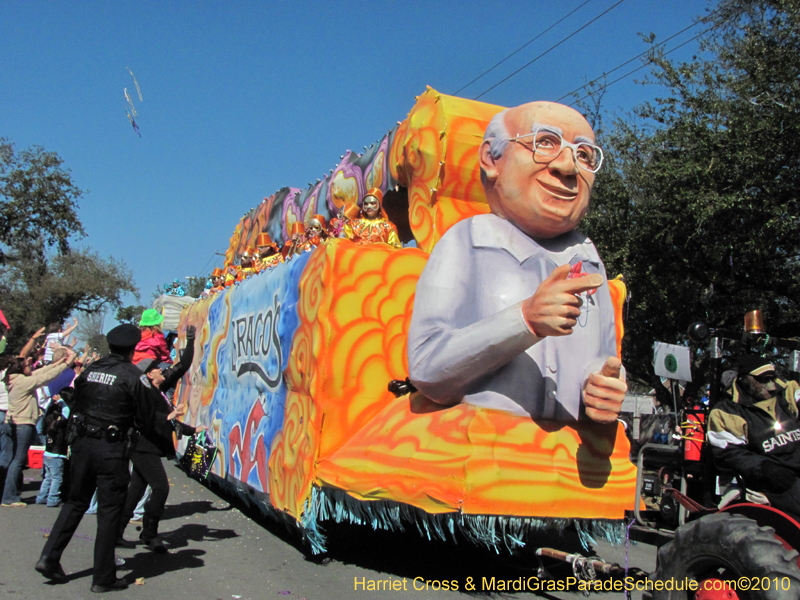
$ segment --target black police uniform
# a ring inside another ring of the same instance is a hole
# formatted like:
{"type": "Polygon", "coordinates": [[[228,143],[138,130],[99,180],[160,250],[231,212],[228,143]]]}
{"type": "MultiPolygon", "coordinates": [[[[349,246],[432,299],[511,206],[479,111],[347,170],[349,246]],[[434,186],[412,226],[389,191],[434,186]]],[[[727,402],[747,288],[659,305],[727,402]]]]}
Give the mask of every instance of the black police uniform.
{"type": "Polygon", "coordinates": [[[117,585],[114,548],[130,477],[128,455],[131,447],[130,439],[134,432],[134,425],[143,432],[148,432],[154,426],[156,397],[153,387],[137,368],[123,356],[110,354],[89,366],[75,381],[75,403],[71,419],[70,430],[76,438],[72,444],[71,467],[72,484],[69,498],[60,511],[36,568],[46,576],[63,575],[59,563],[61,555],[78,527],[96,489],[98,501],[97,518],[97,531],[94,554],[93,591],[101,591],[105,587],[117,585]]]}
{"type": "MultiPolygon", "coordinates": [[[[168,422],[167,417],[174,409],[171,402],[164,394],[173,388],[190,367],[193,362],[195,334],[189,333],[186,338],[187,346],[178,363],[162,371],[165,378],[159,389],[160,400],[156,405],[156,413],[155,426],[150,433],[140,436],[131,457],[133,469],[118,536],[122,545],[128,545],[123,537],[127,524],[134,514],[135,508],[145,492],[147,485],[151,485],[152,493],[145,505],[140,539],[157,552],[165,552],[166,548],[158,537],[158,526],[165,510],[165,506],[169,491],[169,480],[162,461],[163,456],[173,460],[176,456],[173,439],[173,432],[177,433],[179,438],[184,435],[193,435],[197,429],[178,421],[168,422]]],[[[153,360],[147,359],[136,364],[138,368],[148,370],[153,360]]]]}

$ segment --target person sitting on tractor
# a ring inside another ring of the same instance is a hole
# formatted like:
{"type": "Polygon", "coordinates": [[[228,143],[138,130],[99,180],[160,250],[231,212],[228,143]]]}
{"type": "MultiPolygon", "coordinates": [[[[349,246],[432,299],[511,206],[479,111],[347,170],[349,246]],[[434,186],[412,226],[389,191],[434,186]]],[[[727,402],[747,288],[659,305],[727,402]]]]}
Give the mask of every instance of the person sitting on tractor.
{"type": "Polygon", "coordinates": [[[773,365],[764,358],[754,355],[746,355],[739,358],[736,378],[732,391],[732,398],[719,401],[709,415],[708,439],[715,461],[720,467],[730,469],[743,478],[746,487],[764,494],[772,506],[800,518],[800,423],[797,404],[800,399],[800,385],[793,381],[787,382],[779,378],[773,365]]]}

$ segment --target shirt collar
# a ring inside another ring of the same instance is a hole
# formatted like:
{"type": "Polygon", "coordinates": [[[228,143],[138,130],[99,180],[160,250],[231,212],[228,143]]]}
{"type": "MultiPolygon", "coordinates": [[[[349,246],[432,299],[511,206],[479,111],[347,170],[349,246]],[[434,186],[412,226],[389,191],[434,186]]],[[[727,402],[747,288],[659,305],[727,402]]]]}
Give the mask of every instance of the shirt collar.
{"type": "Polygon", "coordinates": [[[474,248],[494,248],[506,250],[510,254],[521,264],[533,256],[544,254],[554,257],[559,255],[562,260],[559,264],[563,264],[578,256],[599,267],[599,258],[593,248],[589,238],[574,230],[556,238],[538,242],[529,237],[508,221],[493,214],[474,216],[471,223],[471,235],[474,248]]]}

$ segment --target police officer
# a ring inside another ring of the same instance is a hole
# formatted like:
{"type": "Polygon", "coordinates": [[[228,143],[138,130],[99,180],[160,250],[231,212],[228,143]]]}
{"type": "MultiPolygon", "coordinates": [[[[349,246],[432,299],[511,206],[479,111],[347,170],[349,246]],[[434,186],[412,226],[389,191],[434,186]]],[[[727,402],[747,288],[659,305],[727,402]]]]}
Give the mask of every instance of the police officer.
{"type": "Polygon", "coordinates": [[[150,431],[154,424],[157,397],[149,381],[131,362],[136,344],[141,340],[141,333],[137,326],[126,324],[114,328],[106,335],[111,353],[88,367],[75,381],[74,409],[71,417],[68,436],[71,441],[71,471],[72,483],[69,497],[61,510],[35,569],[54,583],[64,583],[67,579],[60,563],[60,558],[89,506],[93,493],[97,489],[98,504],[92,592],[100,593],[124,589],[129,585],[124,579],[117,579],[114,546],[130,477],[128,460],[137,429],[145,433],[150,431]]]}
{"type": "Polygon", "coordinates": [[[157,403],[155,425],[152,434],[140,435],[131,458],[132,474],[116,546],[131,548],[136,546],[135,542],[126,540],[123,536],[125,529],[148,484],[152,489],[152,493],[145,505],[140,538],[150,550],[159,553],[167,552],[167,548],[158,534],[158,526],[164,512],[170,484],[162,460],[163,456],[173,460],[176,456],[172,434],[177,433],[179,440],[182,435],[190,435],[203,430],[203,426],[197,429],[176,420],[171,421],[170,417],[179,414],[165,393],[173,388],[190,367],[193,361],[196,330],[191,324],[186,330],[186,348],[177,364],[162,371],[158,368],[159,364],[155,359],[146,358],[135,365],[148,377],[152,386],[159,391],[161,402],[157,403]]]}

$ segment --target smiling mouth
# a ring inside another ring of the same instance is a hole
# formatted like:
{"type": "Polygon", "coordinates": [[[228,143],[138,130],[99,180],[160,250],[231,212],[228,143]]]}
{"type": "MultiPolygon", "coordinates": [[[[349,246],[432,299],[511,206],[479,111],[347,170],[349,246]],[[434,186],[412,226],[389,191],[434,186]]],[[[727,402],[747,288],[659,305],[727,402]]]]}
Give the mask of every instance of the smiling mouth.
{"type": "Polygon", "coordinates": [[[577,197],[577,192],[560,187],[549,185],[540,181],[537,183],[551,196],[558,200],[571,201],[577,197]]]}

